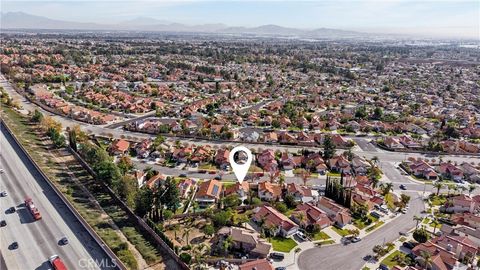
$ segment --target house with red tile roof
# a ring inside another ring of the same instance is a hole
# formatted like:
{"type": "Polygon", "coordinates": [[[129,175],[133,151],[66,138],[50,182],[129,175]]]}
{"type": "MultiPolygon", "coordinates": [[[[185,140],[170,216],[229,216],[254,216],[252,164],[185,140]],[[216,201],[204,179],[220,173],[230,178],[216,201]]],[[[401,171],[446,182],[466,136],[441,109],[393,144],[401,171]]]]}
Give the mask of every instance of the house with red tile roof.
{"type": "Polygon", "coordinates": [[[418,245],[411,250],[413,254],[418,257],[424,252],[430,254],[433,266],[439,269],[444,269],[449,270],[454,268],[458,264],[459,260],[463,260],[467,256],[474,258],[478,255],[479,246],[467,237],[463,236],[447,235],[443,235],[434,238],[424,243],[418,245]]]}
{"type": "Polygon", "coordinates": [[[341,173],[347,174],[351,174],[352,173],[352,169],[351,168],[350,163],[347,158],[343,155],[333,156],[328,162],[329,166],[332,171],[335,171],[341,173]]]}
{"type": "Polygon", "coordinates": [[[275,158],[275,154],[274,150],[270,149],[268,149],[261,152],[261,153],[257,155],[257,159],[259,164],[264,170],[269,171],[273,169],[276,169],[278,166],[277,162],[275,158]]]}
{"type": "Polygon", "coordinates": [[[217,244],[221,244],[227,237],[230,237],[232,241],[234,249],[244,251],[242,252],[248,253],[250,258],[266,258],[270,252],[272,248],[272,244],[261,238],[259,234],[254,231],[243,228],[235,227],[223,227],[216,233],[215,237],[218,238],[217,244]]]}
{"type": "Polygon", "coordinates": [[[474,213],[479,206],[475,200],[471,197],[468,195],[464,194],[460,194],[460,195],[450,198],[446,204],[446,211],[449,212],[461,213],[465,212],[474,213]]]}
{"type": "Polygon", "coordinates": [[[273,208],[269,206],[262,206],[258,207],[254,210],[255,214],[253,216],[253,221],[264,226],[273,228],[275,230],[275,234],[283,237],[287,237],[292,235],[298,231],[299,226],[287,217],[273,208]]]}
{"type": "Polygon", "coordinates": [[[310,188],[294,183],[288,183],[287,186],[286,191],[287,189],[287,194],[293,195],[295,201],[300,202],[308,202],[313,200],[312,190],[310,188]]]}
{"type": "Polygon", "coordinates": [[[156,189],[160,184],[160,182],[166,180],[167,177],[164,175],[160,173],[157,174],[153,176],[149,179],[147,181],[145,184],[148,188],[152,189],[156,189]]]}
{"type": "Polygon", "coordinates": [[[311,203],[304,203],[297,206],[295,211],[291,214],[291,219],[305,229],[308,225],[309,226],[317,225],[322,229],[329,226],[333,224],[332,220],[328,216],[325,212],[311,203]]]}
{"type": "Polygon", "coordinates": [[[130,145],[131,144],[127,141],[122,139],[117,139],[119,140],[114,141],[111,146],[110,149],[110,153],[116,155],[126,154],[128,152],[130,145]]]}
{"type": "Polygon", "coordinates": [[[221,182],[213,179],[201,183],[195,196],[195,200],[198,202],[201,207],[204,207],[209,206],[217,202],[220,198],[223,191],[223,186],[221,182]]]}
{"type": "Polygon", "coordinates": [[[240,200],[241,198],[242,202],[248,198],[250,187],[249,183],[245,181],[241,182],[243,183],[236,182],[235,184],[225,188],[225,193],[224,191],[225,196],[227,196],[233,194],[237,194],[240,200]]]}
{"type": "Polygon", "coordinates": [[[178,186],[180,195],[182,198],[187,199],[189,195],[192,191],[195,186],[195,181],[192,179],[187,179],[189,178],[180,180],[177,186],[178,186]]]}
{"type": "Polygon", "coordinates": [[[352,220],[350,212],[346,207],[341,206],[330,199],[325,197],[321,197],[316,204],[316,206],[322,210],[327,213],[328,217],[339,227],[343,227],[348,224],[351,223],[352,220]]]}
{"type": "Polygon", "coordinates": [[[256,260],[244,263],[244,264],[239,265],[239,270],[274,270],[274,268],[273,266],[268,260],[264,259],[258,259],[260,260],[256,260]]]}
{"type": "Polygon", "coordinates": [[[227,149],[221,149],[217,151],[214,159],[216,165],[220,166],[220,168],[227,168],[225,167],[229,166],[229,157],[230,151],[227,149]]]}
{"type": "Polygon", "coordinates": [[[439,164],[438,168],[438,172],[444,177],[450,179],[458,181],[463,179],[464,178],[464,174],[462,170],[453,164],[449,162],[444,162],[439,164]]]}
{"type": "Polygon", "coordinates": [[[258,196],[261,200],[270,201],[274,201],[278,199],[281,199],[282,192],[282,188],[280,185],[276,184],[272,184],[271,182],[266,181],[258,184],[258,196]]]}

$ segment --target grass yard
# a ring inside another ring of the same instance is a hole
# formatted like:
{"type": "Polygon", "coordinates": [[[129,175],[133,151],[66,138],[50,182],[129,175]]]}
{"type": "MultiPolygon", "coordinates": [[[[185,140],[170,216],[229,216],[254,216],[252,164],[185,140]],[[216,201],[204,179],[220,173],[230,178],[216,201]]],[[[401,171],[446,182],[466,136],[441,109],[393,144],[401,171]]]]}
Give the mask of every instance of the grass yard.
{"type": "Polygon", "coordinates": [[[331,240],[327,240],[321,241],[316,243],[316,245],[321,245],[319,246],[324,245],[328,245],[336,243],[334,242],[336,241],[329,239],[331,240]]]}
{"type": "Polygon", "coordinates": [[[330,227],[338,234],[343,237],[348,235],[351,234],[347,231],[349,230],[341,229],[340,229],[334,226],[330,227]]]}
{"type": "Polygon", "coordinates": [[[444,196],[440,196],[432,195],[434,196],[430,196],[430,201],[433,206],[441,206],[445,204],[446,202],[446,198],[444,196]]]}
{"type": "Polygon", "coordinates": [[[293,239],[289,238],[274,237],[269,239],[270,243],[272,243],[273,250],[287,253],[297,246],[297,244],[293,239]]]}
{"type": "Polygon", "coordinates": [[[400,243],[401,242],[405,242],[407,239],[407,238],[403,236],[399,238],[400,243]]]}
{"type": "Polygon", "coordinates": [[[369,232],[383,225],[384,223],[384,221],[381,221],[377,222],[373,225],[367,228],[366,227],[366,232],[369,232]]]}
{"type": "Polygon", "coordinates": [[[330,239],[330,236],[324,232],[322,231],[321,231],[317,233],[313,236],[313,240],[315,241],[316,240],[325,240],[330,239]]]}
{"type": "Polygon", "coordinates": [[[395,256],[396,256],[402,253],[401,251],[397,250],[396,250],[388,256],[383,260],[382,259],[381,264],[383,264],[391,268],[396,265],[398,265],[398,262],[394,260],[395,256]]]}
{"type": "Polygon", "coordinates": [[[387,205],[389,209],[394,210],[396,208],[394,202],[394,198],[392,194],[388,194],[385,196],[385,200],[387,203],[387,205]]]}
{"type": "Polygon", "coordinates": [[[341,177],[341,174],[339,173],[329,172],[328,171],[327,176],[334,177],[341,177]]]}

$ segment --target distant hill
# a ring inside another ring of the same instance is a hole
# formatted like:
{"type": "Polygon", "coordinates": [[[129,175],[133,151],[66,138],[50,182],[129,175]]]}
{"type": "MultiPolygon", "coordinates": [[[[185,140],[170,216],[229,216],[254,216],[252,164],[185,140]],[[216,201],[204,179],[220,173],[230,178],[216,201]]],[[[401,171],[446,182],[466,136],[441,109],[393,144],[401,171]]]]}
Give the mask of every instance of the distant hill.
{"type": "Polygon", "coordinates": [[[120,30],[143,31],[173,32],[212,33],[237,34],[265,35],[272,36],[286,36],[312,38],[333,38],[337,37],[341,38],[346,37],[364,36],[366,34],[357,32],[323,28],[312,30],[305,30],[293,28],[289,28],[276,25],[264,25],[256,27],[232,27],[222,24],[185,25],[147,17],[138,17],[115,24],[86,23],[52,19],[45,17],[33,15],[22,12],[7,12],[0,15],[0,23],[3,29],[27,29],[90,30],[120,30]]]}

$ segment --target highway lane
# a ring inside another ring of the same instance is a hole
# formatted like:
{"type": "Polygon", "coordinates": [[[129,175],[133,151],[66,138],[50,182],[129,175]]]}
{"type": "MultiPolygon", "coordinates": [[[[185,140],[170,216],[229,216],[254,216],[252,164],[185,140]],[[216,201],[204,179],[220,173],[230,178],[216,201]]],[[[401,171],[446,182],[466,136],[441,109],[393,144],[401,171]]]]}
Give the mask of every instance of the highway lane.
{"type": "Polygon", "coordinates": [[[26,162],[26,158],[12,141],[2,128],[0,135],[0,166],[5,172],[1,175],[0,190],[6,190],[9,196],[0,198],[1,218],[6,220],[8,226],[0,228],[1,234],[0,251],[8,269],[51,269],[47,259],[54,254],[59,255],[69,269],[111,269],[113,265],[108,257],[71,213],[50,187],[42,179],[39,174],[30,163],[26,162]],[[31,197],[34,203],[42,214],[42,220],[34,221],[31,215],[24,206],[23,202],[26,197],[31,197]],[[57,243],[64,235],[69,239],[69,244],[63,246],[57,243]],[[13,206],[17,209],[16,213],[6,213],[5,209],[13,206]],[[19,248],[15,250],[8,248],[14,241],[18,242],[19,248]],[[94,262],[96,261],[103,265],[99,268],[94,262]]]}
{"type": "Polygon", "coordinates": [[[406,214],[402,214],[395,219],[363,238],[362,241],[344,246],[340,244],[324,247],[314,248],[303,251],[298,257],[298,267],[302,270],[315,270],[319,269],[326,270],[351,269],[361,269],[365,262],[362,257],[373,253],[372,249],[375,245],[393,241],[399,237],[399,231],[407,231],[415,227],[415,223],[413,220],[413,215],[420,215],[424,208],[424,204],[420,195],[416,192],[411,192],[407,193],[412,197],[409,208],[406,214]]]}

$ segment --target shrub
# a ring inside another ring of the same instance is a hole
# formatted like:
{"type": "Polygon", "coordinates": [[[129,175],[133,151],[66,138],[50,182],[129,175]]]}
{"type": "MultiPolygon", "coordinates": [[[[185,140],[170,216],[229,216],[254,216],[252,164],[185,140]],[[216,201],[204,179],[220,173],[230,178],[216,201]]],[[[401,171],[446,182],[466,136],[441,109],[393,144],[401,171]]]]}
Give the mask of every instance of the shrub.
{"type": "Polygon", "coordinates": [[[181,260],[187,264],[190,264],[191,260],[191,255],[187,253],[183,252],[185,253],[181,253],[179,256],[181,260]]]}

